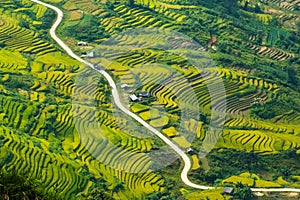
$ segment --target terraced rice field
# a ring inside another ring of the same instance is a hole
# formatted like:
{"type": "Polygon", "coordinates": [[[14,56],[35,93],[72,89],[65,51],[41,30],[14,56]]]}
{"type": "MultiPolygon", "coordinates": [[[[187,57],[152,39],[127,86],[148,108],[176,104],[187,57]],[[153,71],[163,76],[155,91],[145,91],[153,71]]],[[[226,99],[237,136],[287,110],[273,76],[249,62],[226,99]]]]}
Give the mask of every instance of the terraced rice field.
{"type": "MultiPolygon", "coordinates": [[[[53,45],[39,38],[38,33],[28,29],[20,27],[12,17],[5,16],[1,18],[0,35],[0,41],[6,48],[0,50],[1,68],[0,78],[1,82],[0,89],[0,117],[1,121],[0,134],[1,141],[0,154],[1,159],[0,164],[1,168],[9,171],[14,169],[27,174],[31,177],[41,180],[46,186],[48,191],[58,192],[62,197],[70,199],[80,192],[88,193],[97,182],[97,179],[102,178],[111,184],[108,189],[113,190],[113,183],[117,180],[122,183],[124,189],[113,194],[115,198],[123,199],[129,196],[140,198],[150,193],[163,190],[164,178],[150,170],[151,160],[145,153],[151,151],[154,144],[152,140],[129,136],[127,128],[127,122],[125,118],[115,118],[112,114],[112,108],[108,98],[109,89],[105,82],[97,86],[97,90],[91,92],[90,87],[76,87],[74,81],[77,74],[82,67],[81,64],[62,53],[53,45]],[[75,93],[79,93],[88,99],[95,99],[101,106],[94,116],[85,109],[76,114],[88,120],[97,119],[104,130],[102,138],[94,135],[84,138],[78,137],[78,132],[90,127],[87,121],[81,123],[76,128],[74,121],[74,111],[72,107],[70,97],[75,93]],[[141,173],[131,173],[132,169],[141,173]],[[99,154],[104,150],[107,154],[99,154]],[[23,82],[20,85],[18,79],[23,82]]],[[[40,8],[34,8],[39,17],[44,13],[40,8]]],[[[94,82],[93,76],[87,81],[94,82]]]]}
{"type": "Polygon", "coordinates": [[[82,12],[78,10],[73,10],[75,11],[71,11],[70,14],[70,19],[69,20],[73,21],[82,19],[83,15],[83,13],[82,12]]]}
{"type": "MultiPolygon", "coordinates": [[[[113,11],[117,14],[118,17],[112,16],[114,17],[106,18],[100,22],[110,34],[115,34],[116,32],[115,28],[120,28],[121,26],[123,30],[125,30],[134,27],[138,28],[139,27],[157,27],[166,29],[170,28],[171,29],[175,29],[176,27],[166,20],[164,21],[158,20],[160,19],[155,18],[151,12],[145,9],[139,8],[129,8],[124,5],[120,5],[120,6],[115,7],[113,11]]],[[[97,13],[97,15],[102,16],[106,16],[107,12],[103,10],[103,11],[97,13]]]]}
{"type": "Polygon", "coordinates": [[[38,56],[57,51],[54,47],[53,44],[51,44],[42,40],[42,39],[38,38],[38,34],[30,30],[21,27],[11,22],[9,18],[7,19],[3,19],[2,17],[0,24],[0,42],[4,44],[9,48],[13,49],[20,52],[33,54],[38,55],[38,56]]]}
{"type": "Polygon", "coordinates": [[[0,133],[1,136],[4,140],[4,146],[1,147],[1,152],[6,151],[6,155],[2,161],[1,168],[6,170],[17,169],[21,170],[25,173],[32,177],[37,177],[46,184],[48,190],[54,190],[54,188],[58,190],[62,196],[66,196],[68,197],[78,189],[78,186],[83,188],[91,186],[87,178],[82,178],[78,173],[78,169],[80,172],[80,165],[64,156],[59,155],[47,150],[48,142],[41,141],[37,138],[33,140],[29,139],[27,135],[19,136],[8,129],[1,126],[0,133]],[[42,146],[40,147],[36,146],[36,143],[40,143],[42,146]],[[23,155],[20,158],[20,153],[23,155]]]}
{"type": "MultiPolygon", "coordinates": [[[[122,83],[129,84],[131,88],[136,88],[136,82],[140,83],[135,90],[148,91],[155,100],[150,107],[158,106],[163,106],[165,110],[169,110],[167,118],[172,119],[175,115],[179,120],[181,116],[175,113],[180,110],[180,104],[183,100],[188,104],[198,103],[201,112],[209,112],[212,104],[207,86],[208,83],[214,84],[216,77],[222,78],[226,91],[227,106],[225,111],[222,105],[216,106],[214,109],[219,112],[227,112],[229,115],[225,121],[225,127],[236,129],[251,129],[249,130],[227,130],[222,133],[217,146],[223,148],[241,149],[248,152],[253,151],[259,153],[274,153],[292,148],[299,148],[300,138],[295,135],[287,135],[295,128],[292,126],[282,125],[278,125],[261,121],[256,119],[247,119],[247,113],[254,103],[256,99],[261,99],[261,102],[266,102],[271,98],[279,98],[281,94],[280,89],[277,84],[260,79],[250,77],[248,73],[231,70],[208,68],[198,73],[187,69],[180,72],[185,76],[172,73],[171,69],[155,67],[158,69],[154,71],[149,67],[145,67],[152,64],[151,57],[159,58],[159,51],[148,50],[144,50],[144,53],[138,52],[134,52],[128,55],[108,54],[116,61],[108,67],[122,83]],[[190,85],[198,99],[192,98],[192,94],[185,86],[190,85]]],[[[185,142],[185,138],[181,136],[182,131],[178,131],[171,122],[166,119],[158,119],[164,124],[158,125],[156,117],[150,115],[149,108],[149,104],[145,106],[135,102],[130,109],[135,112],[152,125],[162,129],[162,132],[185,149],[189,146],[189,142],[185,142]]],[[[202,129],[202,122],[192,119],[192,122],[185,122],[185,131],[196,133],[198,138],[202,140],[207,136],[202,129]],[[192,123],[196,125],[188,125],[192,123]]],[[[176,66],[188,66],[186,62],[177,57],[164,57],[162,62],[167,62],[172,59],[172,65],[176,70],[181,69],[176,66]]],[[[222,100],[222,96],[213,101],[218,102],[222,100]]],[[[157,58],[155,62],[161,62],[157,58]]],[[[300,117],[296,113],[294,117],[300,117]]],[[[218,94],[218,89],[214,93],[218,94]]],[[[218,119],[210,119],[212,120],[218,121],[218,119]]]]}
{"type": "MultiPolygon", "coordinates": [[[[178,95],[186,89],[181,87],[185,83],[186,79],[193,83],[192,86],[196,92],[196,95],[199,96],[198,102],[201,107],[205,109],[209,109],[210,101],[206,84],[200,75],[185,72],[187,76],[171,76],[172,73],[165,69],[163,69],[156,71],[152,71],[150,67],[148,72],[145,68],[139,71],[138,69],[131,71],[131,77],[137,77],[138,73],[140,80],[143,84],[142,90],[148,91],[157,98],[157,104],[162,104],[166,106],[166,108],[171,108],[176,109],[178,106],[175,97],[179,98],[178,95]],[[159,83],[159,85],[155,85],[152,83],[159,83]]],[[[228,92],[227,94],[228,112],[233,114],[237,114],[245,110],[249,109],[255,97],[259,97],[267,101],[269,94],[263,93],[263,89],[265,89],[269,92],[275,94],[278,90],[277,86],[263,81],[264,80],[249,79],[246,74],[240,74],[224,70],[224,71],[207,70],[202,73],[206,73],[205,82],[213,82],[215,76],[222,78],[229,78],[223,81],[228,92]],[[245,94],[242,99],[237,96],[245,94]]],[[[138,64],[138,59],[136,62],[134,54],[126,58],[123,55],[120,64],[130,66],[138,64]]],[[[124,73],[123,75],[117,71],[114,71],[123,82],[129,74],[124,73]]],[[[145,58],[137,57],[140,60],[145,60],[144,63],[149,59],[146,53],[145,58]]],[[[223,109],[221,107],[215,109],[223,109]]],[[[179,64],[182,61],[178,60],[179,64]]],[[[190,100],[191,102],[191,98],[186,98],[190,100]]],[[[128,79],[132,81],[132,78],[128,79]]],[[[184,95],[189,95],[185,93],[184,95]]]]}
{"type": "Polygon", "coordinates": [[[244,150],[248,152],[268,153],[272,153],[293,148],[298,148],[300,144],[300,140],[299,136],[291,135],[279,134],[275,134],[270,132],[256,131],[238,131],[233,130],[229,131],[225,131],[221,136],[221,138],[219,141],[219,145],[222,147],[230,147],[236,149],[244,150]]]}
{"type": "Polygon", "coordinates": [[[67,1],[64,5],[63,8],[69,10],[69,11],[79,9],[85,13],[87,14],[91,14],[99,8],[98,6],[91,2],[87,0],[69,0],[71,1],[67,1]]]}
{"type": "Polygon", "coordinates": [[[0,53],[1,67],[2,69],[15,70],[25,70],[28,64],[26,59],[18,52],[13,52],[3,49],[1,49],[0,53]],[[9,58],[11,59],[8,59],[9,58]]]}
{"type": "Polygon", "coordinates": [[[261,179],[258,175],[249,173],[248,171],[237,176],[232,176],[222,181],[222,184],[234,183],[235,184],[238,182],[242,182],[242,183],[251,187],[255,186],[259,187],[272,188],[277,188],[282,187],[282,185],[288,186],[286,185],[296,186],[291,183],[285,180],[284,179],[282,176],[278,177],[276,180],[272,181],[268,181],[261,179]]]}
{"type": "Polygon", "coordinates": [[[271,59],[280,61],[284,61],[291,58],[295,57],[295,53],[290,53],[278,48],[273,47],[269,47],[270,45],[274,45],[280,38],[284,37],[286,33],[284,31],[280,31],[273,29],[267,33],[266,36],[263,37],[259,35],[250,35],[249,38],[249,42],[246,43],[246,46],[252,50],[253,50],[259,55],[270,58],[271,59]],[[260,43],[257,41],[261,40],[260,43]],[[264,46],[264,45],[268,45],[268,46],[264,46]]]}
{"type": "Polygon", "coordinates": [[[300,3],[300,2],[296,0],[297,1],[285,0],[270,0],[266,1],[268,2],[284,9],[293,11],[294,9],[294,5],[299,5],[300,3]]]}
{"type": "MultiPolygon", "coordinates": [[[[36,18],[38,19],[42,18],[47,10],[47,8],[43,6],[35,4],[30,7],[22,8],[21,8],[14,10],[14,12],[27,11],[31,11],[35,13],[36,13],[36,18]]],[[[27,4],[30,4],[28,5],[33,4],[29,1],[27,1],[27,4]]]]}
{"type": "Polygon", "coordinates": [[[258,46],[248,43],[247,47],[248,46],[251,49],[257,52],[258,55],[261,55],[269,58],[275,60],[283,61],[287,59],[289,59],[294,57],[294,54],[286,52],[283,50],[276,48],[269,47],[263,46],[258,46]]]}
{"type": "Polygon", "coordinates": [[[229,183],[233,183],[242,182],[242,183],[251,187],[255,186],[254,185],[258,187],[263,187],[272,188],[281,187],[281,185],[280,184],[275,182],[267,181],[260,179],[260,177],[255,174],[251,174],[247,172],[245,173],[243,173],[238,176],[233,176],[226,179],[221,182],[224,184],[229,183]]]}
{"type": "MultiPolygon", "coordinates": [[[[103,57],[113,60],[106,68],[120,84],[128,84],[132,91],[123,94],[127,101],[128,94],[143,91],[149,92],[150,97],[137,102],[126,102],[130,109],[151,125],[159,130],[184,150],[201,142],[214,140],[218,136],[215,128],[208,131],[210,123],[224,126],[215,148],[226,148],[261,154],[272,154],[300,147],[299,126],[300,117],[297,111],[291,110],[266,121],[250,115],[254,105],[263,106],[273,100],[282,100],[288,96],[282,86],[269,79],[258,78],[254,73],[256,69],[244,69],[240,63],[235,66],[222,66],[215,68],[209,65],[198,70],[194,68],[186,57],[177,54],[177,50],[191,45],[175,37],[167,40],[173,49],[168,52],[153,48],[143,47],[159,45],[159,34],[143,35],[141,39],[131,35],[123,35],[118,33],[135,28],[156,28],[167,31],[179,29],[186,31],[204,45],[209,38],[210,32],[214,32],[220,44],[226,40],[226,48],[234,52],[241,51],[240,61],[247,58],[249,52],[258,54],[258,59],[278,61],[285,63],[296,57],[296,53],[276,46],[279,40],[286,34],[286,30],[272,30],[264,34],[254,32],[244,33],[244,27],[229,20],[225,20],[201,5],[182,5],[172,0],[137,0],[134,8],[124,3],[115,3],[111,6],[104,5],[105,1],[71,0],[64,3],[63,8],[71,13],[70,20],[79,20],[87,14],[91,14],[102,19],[98,22],[115,40],[120,46],[112,44],[108,47],[96,40],[92,44],[103,50],[103,57]],[[203,20],[188,30],[186,23],[193,19],[188,12],[194,12],[203,20]],[[227,114],[225,121],[219,117],[212,117],[212,112],[227,114]],[[125,53],[118,52],[125,45],[136,47],[125,53]],[[182,105],[194,105],[186,108],[189,116],[184,118],[182,105]],[[226,96],[219,86],[220,81],[224,86],[226,96]],[[222,104],[226,98],[226,105],[222,104]]],[[[17,169],[44,182],[49,191],[58,191],[60,195],[70,199],[80,192],[87,193],[102,179],[109,183],[108,190],[113,191],[115,183],[120,183],[125,188],[112,194],[115,199],[142,199],[148,194],[165,191],[166,178],[151,169],[155,166],[149,152],[155,153],[158,148],[155,139],[140,136],[141,127],[136,124],[132,126],[130,119],[118,112],[112,103],[109,85],[79,63],[65,55],[61,50],[41,36],[38,31],[20,26],[18,22],[21,18],[33,25],[39,21],[34,22],[23,11],[33,11],[37,20],[41,20],[47,11],[46,7],[31,4],[27,0],[22,2],[27,5],[26,9],[10,9],[13,5],[11,1],[0,1],[5,10],[1,10],[0,27],[0,42],[2,46],[0,52],[0,140],[0,168],[8,171],[17,169]],[[80,73],[87,74],[77,83],[80,73]]],[[[227,178],[224,183],[235,183],[239,181],[252,185],[263,187],[269,182],[244,175],[227,178]]],[[[274,0],[268,2],[291,11],[298,1],[284,1],[274,0]]],[[[188,193],[189,198],[210,197],[217,194],[209,191],[205,194],[188,193]]],[[[193,162],[192,170],[202,169],[198,157],[194,155],[190,157],[193,162]]],[[[191,48],[188,53],[197,53],[209,50],[207,46],[191,48]]],[[[258,15],[257,21],[264,21],[267,26],[271,19],[268,15],[258,15]]],[[[223,52],[216,55],[216,51],[211,56],[229,57],[233,56],[223,52]]],[[[208,63],[207,58],[201,54],[199,63],[208,63]]],[[[271,186],[278,187],[285,181],[280,179],[271,186]]]]}
{"type": "MultiPolygon", "coordinates": [[[[164,180],[151,171],[147,171],[151,164],[149,159],[146,155],[140,154],[138,158],[136,152],[146,152],[151,150],[153,142],[150,140],[130,137],[125,131],[126,123],[123,119],[115,119],[110,113],[100,109],[95,115],[99,120],[100,125],[104,127],[106,137],[102,138],[90,135],[85,138],[79,138],[76,133],[82,129],[75,128],[73,116],[72,106],[64,105],[58,106],[54,104],[46,106],[40,106],[42,91],[49,90],[45,83],[53,83],[58,96],[62,95],[66,96],[74,93],[74,84],[70,78],[72,74],[55,71],[46,73],[39,74],[40,83],[34,82],[29,92],[31,96],[21,102],[17,101],[12,98],[1,95],[0,102],[3,109],[1,113],[2,121],[8,128],[3,127],[1,134],[4,139],[4,145],[0,151],[11,152],[9,158],[3,160],[1,167],[8,170],[15,169],[21,170],[33,177],[38,177],[45,182],[50,191],[57,188],[62,196],[69,197],[75,194],[79,189],[87,192],[95,182],[90,181],[81,173],[87,173],[94,177],[103,177],[107,180],[111,180],[115,177],[124,183],[135,196],[141,196],[151,192],[160,190],[164,180]],[[33,139],[28,140],[29,135],[19,135],[19,132],[13,133],[12,129],[22,131],[29,133],[33,139]],[[56,151],[58,147],[64,150],[67,154],[61,157],[60,153],[56,151]],[[133,168],[144,172],[140,174],[129,173],[133,168]],[[91,156],[100,153],[104,148],[107,155],[101,154],[97,157],[91,156]],[[120,167],[118,161],[126,160],[126,165],[120,167]],[[23,158],[27,160],[19,159],[19,152],[26,156],[28,151],[28,155],[23,158]],[[35,94],[37,95],[34,103],[28,104],[27,102],[34,98],[35,94]],[[82,165],[86,165],[86,172],[82,171],[82,165]],[[120,159],[111,160],[112,156],[120,159]],[[55,129],[55,135],[50,131],[55,129]],[[47,121],[51,121],[52,125],[48,124],[47,121]],[[40,157],[46,160],[44,161],[39,159],[40,157]],[[41,89],[42,85],[46,87],[41,89]]],[[[96,99],[104,104],[106,99],[101,91],[105,91],[103,84],[103,89],[99,88],[99,94],[96,90],[96,99]]],[[[82,88],[75,88],[81,91],[75,91],[86,95],[94,95],[94,93],[90,93],[89,88],[82,88]]],[[[83,109],[82,115],[88,117],[92,117],[91,113],[87,113],[88,108],[83,109]]],[[[82,123],[79,127],[81,127],[85,130],[89,128],[89,124],[82,123]]],[[[115,194],[122,196],[122,192],[115,194]]],[[[85,118],[88,121],[93,119],[85,118]]]]}

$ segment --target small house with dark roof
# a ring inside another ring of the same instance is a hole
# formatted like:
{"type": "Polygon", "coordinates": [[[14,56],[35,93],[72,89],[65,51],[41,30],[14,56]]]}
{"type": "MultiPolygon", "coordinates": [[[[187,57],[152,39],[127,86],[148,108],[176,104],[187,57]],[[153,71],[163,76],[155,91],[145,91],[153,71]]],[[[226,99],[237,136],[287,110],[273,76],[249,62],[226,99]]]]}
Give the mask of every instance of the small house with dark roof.
{"type": "Polygon", "coordinates": [[[150,93],[146,91],[140,91],[139,94],[140,97],[146,98],[150,97],[150,93]]]}
{"type": "Polygon", "coordinates": [[[231,195],[229,196],[233,195],[234,189],[235,188],[229,187],[225,187],[223,190],[223,194],[227,195],[231,195]]]}
{"type": "Polygon", "coordinates": [[[189,155],[193,155],[195,153],[193,149],[192,148],[188,148],[186,151],[186,153],[191,154],[189,155]]]}
{"type": "Polygon", "coordinates": [[[211,48],[215,51],[217,51],[218,40],[217,39],[214,35],[210,33],[210,38],[207,42],[207,47],[210,48],[211,48]]]}
{"type": "Polygon", "coordinates": [[[131,87],[127,84],[122,84],[121,87],[123,90],[126,90],[130,88],[131,87]]]}
{"type": "Polygon", "coordinates": [[[133,102],[134,102],[138,101],[138,97],[135,95],[133,94],[129,96],[129,99],[133,102]]]}
{"type": "Polygon", "coordinates": [[[96,64],[94,64],[94,68],[98,70],[102,70],[102,67],[96,64]]]}
{"type": "Polygon", "coordinates": [[[77,46],[87,46],[87,43],[83,41],[81,41],[77,43],[77,46]]]}
{"type": "Polygon", "coordinates": [[[95,53],[93,52],[87,52],[86,55],[87,58],[94,58],[95,57],[95,53]]]}

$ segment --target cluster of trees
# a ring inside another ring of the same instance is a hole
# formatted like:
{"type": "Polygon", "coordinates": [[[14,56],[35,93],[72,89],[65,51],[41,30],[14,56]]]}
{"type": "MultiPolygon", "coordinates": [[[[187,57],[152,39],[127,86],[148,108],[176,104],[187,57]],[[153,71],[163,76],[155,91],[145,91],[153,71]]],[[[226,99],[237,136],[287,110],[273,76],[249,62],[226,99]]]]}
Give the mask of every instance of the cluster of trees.
{"type": "MultiPolygon", "coordinates": [[[[23,18],[19,19],[19,26],[24,27],[22,28],[30,29],[31,24],[30,23],[29,21],[23,18]]],[[[31,10],[22,10],[21,12],[26,15],[33,20],[36,20],[36,14],[31,10]]],[[[18,6],[24,7],[25,6],[21,4],[21,5],[18,6]]]]}
{"type": "Polygon", "coordinates": [[[238,183],[237,183],[235,187],[236,189],[233,195],[235,199],[244,200],[252,200],[254,196],[252,193],[251,189],[248,185],[244,185],[240,182],[238,183]]]}
{"type": "Polygon", "coordinates": [[[6,46],[6,44],[1,42],[0,43],[0,48],[5,48],[6,46]]]}
{"type": "Polygon", "coordinates": [[[37,26],[37,29],[40,30],[46,30],[46,31],[50,29],[52,25],[54,20],[56,17],[56,15],[54,11],[50,9],[47,9],[47,10],[42,18],[42,22],[43,22],[42,24],[37,26]]]}
{"type": "MultiPolygon", "coordinates": [[[[37,19],[36,17],[36,13],[35,13],[31,10],[22,10],[21,12],[26,15],[33,20],[42,20],[42,24],[35,25],[33,26],[29,20],[23,18],[19,19],[19,21],[18,25],[24,28],[28,29],[32,29],[36,30],[39,34],[39,36],[38,37],[44,40],[50,41],[50,38],[48,34],[49,30],[53,23],[56,17],[56,15],[54,11],[48,8],[44,15],[41,19],[37,19]]],[[[23,7],[25,6],[23,5],[19,2],[20,5],[18,6],[23,7]]]]}
{"type": "Polygon", "coordinates": [[[257,174],[263,176],[263,174],[273,174],[273,180],[276,180],[279,176],[283,176],[285,180],[292,181],[292,175],[296,175],[300,173],[300,155],[296,153],[297,149],[293,149],[286,151],[281,152],[277,154],[267,155],[259,155],[253,152],[248,152],[226,149],[221,152],[216,150],[211,152],[207,157],[209,163],[210,169],[207,173],[202,169],[197,170],[197,172],[192,172],[191,175],[195,180],[204,183],[215,184],[219,184],[222,180],[234,175],[238,175],[244,172],[249,172],[257,174]],[[289,166],[287,167],[286,163],[289,163],[289,166]]]}
{"type": "Polygon", "coordinates": [[[296,72],[295,68],[290,66],[290,67],[287,68],[287,82],[295,86],[298,86],[299,82],[297,75],[297,70],[296,72]]]}
{"type": "Polygon", "coordinates": [[[133,6],[135,2],[133,1],[135,0],[127,0],[127,4],[130,6],[133,6]]]}
{"type": "MultiPolygon", "coordinates": [[[[255,4],[254,8],[249,6],[249,1],[245,1],[245,3],[243,9],[251,12],[260,13],[261,12],[261,8],[260,7],[257,3],[255,4]]],[[[239,0],[240,2],[243,0],[239,0]]]]}
{"type": "MultiPolygon", "coordinates": [[[[96,183],[94,186],[94,187],[88,195],[80,194],[78,195],[78,199],[81,200],[100,200],[98,199],[105,200],[111,200],[115,199],[112,196],[111,192],[108,188],[109,185],[108,184],[104,179],[100,178],[101,179],[93,180],[97,182],[96,183]]],[[[116,184],[118,185],[114,187],[114,190],[122,190],[123,186],[124,185],[116,184]]]]}
{"type": "Polygon", "coordinates": [[[263,119],[271,119],[275,117],[276,116],[284,114],[294,109],[293,106],[294,106],[292,102],[288,102],[287,100],[282,101],[281,99],[280,101],[275,99],[274,99],[269,102],[263,105],[258,104],[254,106],[252,110],[251,109],[251,114],[259,117],[263,119]]]}
{"type": "MultiPolygon", "coordinates": [[[[59,191],[53,190],[57,192],[52,192],[46,191],[44,186],[42,182],[36,179],[29,177],[25,174],[14,171],[8,172],[2,170],[0,173],[0,199],[8,200],[10,199],[14,200],[15,199],[25,199],[48,200],[63,200],[64,198],[60,196],[59,191]]],[[[76,199],[83,200],[113,200],[112,194],[120,190],[124,189],[122,183],[117,181],[114,185],[112,190],[108,189],[109,185],[104,179],[100,178],[101,179],[93,179],[96,183],[91,191],[88,195],[81,194],[81,193],[77,195],[76,199]]],[[[75,199],[74,197],[70,199],[75,199]]]]}
{"type": "Polygon", "coordinates": [[[0,199],[8,200],[10,199],[14,200],[15,199],[33,199],[54,200],[60,200],[61,198],[56,194],[45,190],[42,182],[28,177],[24,174],[20,174],[14,171],[10,172],[7,172],[2,170],[1,172],[0,170],[0,199]]]}
{"type": "Polygon", "coordinates": [[[195,175],[196,178],[204,183],[208,183],[212,185],[219,184],[222,179],[225,179],[233,175],[238,175],[244,171],[253,170],[257,168],[264,168],[265,166],[263,162],[259,159],[258,155],[252,152],[249,153],[241,151],[225,150],[221,153],[215,151],[211,152],[208,157],[210,168],[209,172],[205,172],[204,169],[200,169],[200,172],[195,175]]]}
{"type": "Polygon", "coordinates": [[[19,20],[19,26],[27,29],[30,29],[30,23],[24,19],[23,18],[19,20]]]}
{"type": "Polygon", "coordinates": [[[24,77],[18,74],[19,75],[11,74],[10,73],[9,81],[7,81],[3,84],[8,88],[11,89],[15,89],[19,88],[23,89],[27,90],[26,89],[31,87],[33,85],[33,81],[29,78],[24,77]]]}
{"type": "Polygon", "coordinates": [[[238,7],[238,3],[237,0],[213,0],[211,1],[198,1],[199,4],[202,4],[207,7],[210,8],[215,11],[219,11],[221,13],[229,15],[236,17],[239,17],[239,13],[237,7],[238,7]]]}
{"type": "Polygon", "coordinates": [[[79,25],[65,27],[62,31],[62,34],[68,37],[72,37],[78,39],[76,40],[81,40],[89,42],[92,42],[98,39],[109,37],[109,34],[105,31],[104,27],[100,26],[99,23],[100,19],[99,18],[92,15],[85,15],[84,19],[78,24],[79,25]]]}
{"type": "MultiPolygon", "coordinates": [[[[79,200],[113,200],[113,194],[118,192],[124,190],[124,186],[122,182],[121,182],[116,178],[114,178],[114,183],[111,185],[103,179],[101,178],[93,181],[97,182],[96,183],[91,191],[88,195],[81,194],[77,195],[79,196],[79,200]]],[[[170,187],[168,191],[167,189],[162,192],[154,192],[150,194],[145,196],[143,199],[148,200],[173,200],[178,198],[178,194],[172,194],[170,193],[171,188],[170,187]]],[[[136,198],[132,197],[132,199],[139,199],[141,198],[136,198]]],[[[165,186],[168,187],[168,185],[165,186]]]]}

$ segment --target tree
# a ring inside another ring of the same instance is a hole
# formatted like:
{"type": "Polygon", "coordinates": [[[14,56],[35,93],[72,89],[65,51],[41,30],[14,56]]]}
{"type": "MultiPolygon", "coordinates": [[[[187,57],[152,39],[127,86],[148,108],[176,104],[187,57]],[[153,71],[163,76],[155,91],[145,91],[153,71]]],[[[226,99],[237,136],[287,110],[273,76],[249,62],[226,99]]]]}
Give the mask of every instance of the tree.
{"type": "Polygon", "coordinates": [[[293,85],[297,86],[298,84],[297,75],[297,71],[292,67],[288,67],[287,70],[287,82],[293,85]]]}
{"type": "Polygon", "coordinates": [[[227,8],[233,8],[237,6],[237,1],[235,0],[223,0],[224,4],[227,8]]]}
{"type": "Polygon", "coordinates": [[[128,0],[127,3],[129,6],[133,6],[135,2],[133,1],[135,0],[128,0]]]}
{"type": "Polygon", "coordinates": [[[296,22],[297,30],[298,28],[298,33],[300,33],[300,22],[296,22]]]}
{"type": "Polygon", "coordinates": [[[61,199],[58,195],[57,193],[51,192],[44,190],[45,187],[44,187],[43,183],[36,178],[36,179],[29,177],[23,172],[19,172],[12,170],[14,171],[11,170],[7,172],[1,169],[0,174],[0,199],[34,199],[55,200],[59,200],[61,199]]]}
{"type": "Polygon", "coordinates": [[[249,200],[253,199],[253,195],[251,189],[248,185],[244,185],[240,182],[239,181],[236,185],[236,191],[234,192],[234,196],[236,199],[243,200],[249,200]]]}
{"type": "Polygon", "coordinates": [[[279,21],[281,20],[276,17],[274,17],[270,20],[269,24],[273,26],[276,26],[281,27],[282,25],[281,21],[279,21]]]}
{"type": "Polygon", "coordinates": [[[244,8],[246,10],[248,10],[248,6],[249,2],[247,1],[245,1],[244,8]]]}
{"type": "Polygon", "coordinates": [[[103,179],[101,178],[96,180],[97,182],[91,192],[87,195],[86,195],[82,193],[79,194],[79,199],[82,200],[100,200],[98,199],[105,200],[113,200],[113,197],[109,194],[108,189],[107,182],[103,179]]]}
{"type": "Polygon", "coordinates": [[[261,11],[261,9],[259,5],[257,4],[256,4],[254,9],[255,13],[260,13],[261,11]]]}
{"type": "Polygon", "coordinates": [[[179,199],[178,195],[170,194],[169,191],[166,190],[162,192],[155,192],[148,195],[147,195],[145,199],[148,200],[168,200],[179,199]]]}
{"type": "Polygon", "coordinates": [[[89,42],[93,42],[94,40],[106,37],[108,37],[108,33],[105,31],[104,27],[100,26],[99,25],[99,19],[96,17],[92,15],[85,15],[84,19],[81,22],[81,23],[75,26],[69,26],[65,28],[64,28],[63,32],[66,36],[71,37],[75,37],[76,39],[85,41],[89,42]]]}
{"type": "Polygon", "coordinates": [[[124,189],[123,183],[117,179],[115,176],[114,178],[114,182],[115,182],[113,186],[112,192],[113,193],[111,194],[116,193],[124,189]]]}
{"type": "Polygon", "coordinates": [[[13,0],[12,2],[15,7],[15,8],[19,8],[24,6],[21,2],[20,0],[13,0]]]}
{"type": "Polygon", "coordinates": [[[26,20],[22,19],[20,19],[19,22],[19,26],[23,27],[24,28],[29,29],[30,28],[29,24],[26,20]]]}
{"type": "MultiPolygon", "coordinates": [[[[44,15],[42,19],[43,21],[43,23],[41,25],[37,26],[37,29],[41,30],[48,30],[51,26],[56,16],[56,14],[53,10],[47,9],[47,10],[44,15]]],[[[49,31],[45,31],[47,32],[49,31]]]]}
{"type": "Polygon", "coordinates": [[[290,176],[291,174],[291,169],[287,167],[283,167],[285,168],[281,168],[280,171],[282,175],[286,178],[290,176]]]}

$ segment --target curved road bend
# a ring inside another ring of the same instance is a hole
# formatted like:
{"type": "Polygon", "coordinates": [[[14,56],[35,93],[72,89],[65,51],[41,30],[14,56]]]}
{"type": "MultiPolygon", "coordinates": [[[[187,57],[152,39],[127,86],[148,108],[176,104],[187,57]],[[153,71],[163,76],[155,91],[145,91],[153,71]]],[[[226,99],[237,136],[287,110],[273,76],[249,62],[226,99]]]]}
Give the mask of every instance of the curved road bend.
{"type": "MultiPolygon", "coordinates": [[[[184,162],[184,167],[181,174],[181,178],[184,183],[189,186],[193,188],[206,190],[209,189],[215,189],[215,187],[201,185],[195,184],[190,181],[188,177],[188,173],[191,167],[191,162],[189,158],[183,150],[182,150],[174,143],[161,133],[144,121],[139,117],[130,111],[125,108],[122,104],[120,100],[116,85],[111,77],[106,71],[102,70],[97,70],[92,63],[90,63],[76,55],[60,38],[58,38],[55,32],[57,28],[63,20],[63,12],[58,8],[52,5],[42,2],[38,0],[31,0],[31,1],[47,7],[53,10],[57,13],[57,18],[55,22],[52,26],[50,30],[50,34],[53,39],[72,57],[77,60],[87,65],[100,73],[106,78],[110,85],[112,89],[112,94],[114,101],[118,108],[128,115],[132,117],[146,128],[157,136],[173,149],[182,159],[184,162]]],[[[290,188],[250,188],[254,192],[299,192],[300,194],[300,189],[290,188]]]]}

